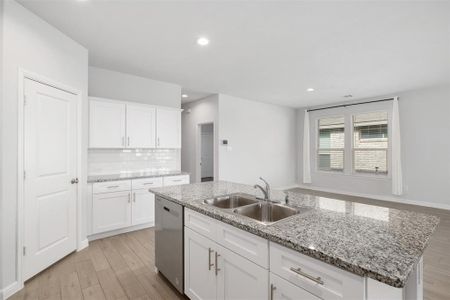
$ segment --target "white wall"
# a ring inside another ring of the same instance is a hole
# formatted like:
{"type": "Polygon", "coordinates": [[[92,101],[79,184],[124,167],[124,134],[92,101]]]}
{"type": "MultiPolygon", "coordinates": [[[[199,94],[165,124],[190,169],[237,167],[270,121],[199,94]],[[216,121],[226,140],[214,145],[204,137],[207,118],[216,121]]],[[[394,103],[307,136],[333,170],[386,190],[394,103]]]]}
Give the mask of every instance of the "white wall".
{"type": "Polygon", "coordinates": [[[1,217],[2,227],[2,283],[3,288],[14,283],[17,277],[16,271],[17,185],[18,171],[17,167],[18,117],[18,72],[19,68],[36,73],[81,91],[82,95],[83,114],[82,169],[80,176],[82,186],[85,187],[87,159],[87,116],[88,54],[87,50],[14,1],[5,1],[4,12],[4,63],[3,67],[4,75],[4,98],[2,110],[1,138],[2,146],[2,162],[1,177],[3,181],[1,217]]]}
{"type": "Polygon", "coordinates": [[[180,108],[181,104],[181,86],[174,84],[118,72],[94,67],[89,67],[89,96],[101,97],[129,101],[180,108]]]}
{"type": "MultiPolygon", "coordinates": [[[[344,192],[373,195],[381,199],[408,200],[427,205],[450,208],[450,201],[448,195],[448,188],[450,181],[450,144],[449,140],[450,124],[448,116],[450,109],[450,86],[443,86],[398,93],[401,131],[402,160],[404,193],[401,197],[392,197],[391,192],[391,181],[380,178],[321,173],[314,170],[315,151],[314,140],[316,133],[313,114],[310,115],[311,127],[311,149],[312,187],[337,190],[344,192]]],[[[299,159],[298,171],[299,183],[302,183],[302,146],[304,109],[298,109],[298,116],[299,140],[298,139],[299,159]]],[[[362,111],[365,106],[358,106],[362,111]]]]}
{"type": "MultiPolygon", "coordinates": [[[[3,26],[4,16],[3,11],[4,1],[0,0],[0,126],[3,126],[2,120],[3,116],[1,112],[3,111],[4,90],[3,89],[3,61],[4,63],[3,54],[3,26]]],[[[2,256],[3,242],[2,222],[0,220],[0,270],[4,270],[3,269],[3,260],[2,256]]],[[[3,170],[2,161],[3,156],[2,153],[3,145],[3,141],[1,137],[1,128],[0,130],[0,170],[3,170]]],[[[2,175],[0,172],[0,217],[3,210],[2,205],[2,175]]],[[[2,299],[2,292],[1,290],[3,286],[2,271],[0,271],[0,299],[2,299]]]]}
{"type": "Polygon", "coordinates": [[[181,162],[181,170],[190,173],[192,182],[198,182],[200,175],[200,167],[196,165],[196,150],[198,146],[198,125],[206,123],[214,123],[215,139],[214,145],[215,149],[214,154],[214,177],[217,178],[219,169],[218,158],[218,107],[218,103],[219,95],[213,95],[197,101],[184,104],[181,106],[184,110],[182,114],[182,139],[181,162]]]}
{"type": "Polygon", "coordinates": [[[219,99],[219,140],[228,139],[229,147],[219,145],[219,179],[248,184],[256,184],[261,175],[275,187],[283,187],[292,185],[296,183],[297,140],[296,136],[296,113],[295,109],[242,99],[220,94],[219,99]]]}

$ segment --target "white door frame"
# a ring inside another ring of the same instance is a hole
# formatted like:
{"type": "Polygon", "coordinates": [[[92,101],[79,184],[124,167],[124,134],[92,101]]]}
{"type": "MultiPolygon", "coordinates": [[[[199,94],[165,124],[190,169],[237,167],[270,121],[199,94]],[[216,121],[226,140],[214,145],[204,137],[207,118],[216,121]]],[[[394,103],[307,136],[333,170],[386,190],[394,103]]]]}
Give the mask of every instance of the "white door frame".
{"type": "Polygon", "coordinates": [[[18,85],[18,175],[17,179],[18,183],[17,224],[17,254],[16,266],[18,287],[17,291],[23,288],[24,284],[23,275],[23,266],[24,227],[24,134],[24,88],[25,80],[29,79],[67,92],[77,96],[76,110],[77,116],[77,121],[76,128],[77,132],[76,167],[76,176],[80,182],[77,186],[76,208],[77,214],[76,218],[77,238],[77,252],[87,246],[87,240],[81,236],[82,230],[82,195],[84,178],[81,171],[82,167],[81,157],[82,151],[82,102],[83,96],[81,91],[38,74],[19,68],[18,85]]]}
{"type": "Polygon", "coordinates": [[[215,140],[216,134],[216,126],[215,122],[211,121],[210,122],[206,122],[198,123],[197,125],[196,138],[195,159],[196,163],[195,168],[195,181],[197,182],[201,182],[201,146],[202,134],[201,130],[203,125],[212,124],[213,126],[213,172],[214,180],[217,180],[216,169],[217,167],[216,162],[217,156],[216,158],[217,154],[216,148],[217,149],[215,140]]]}

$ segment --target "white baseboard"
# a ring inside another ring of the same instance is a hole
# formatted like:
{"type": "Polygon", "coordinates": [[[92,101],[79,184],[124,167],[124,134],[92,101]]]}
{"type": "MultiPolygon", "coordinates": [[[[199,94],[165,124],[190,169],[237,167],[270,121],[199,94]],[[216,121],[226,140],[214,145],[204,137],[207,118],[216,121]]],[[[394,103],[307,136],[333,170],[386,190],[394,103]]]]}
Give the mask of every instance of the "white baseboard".
{"type": "Polygon", "coordinates": [[[377,200],[392,202],[398,203],[407,204],[439,209],[450,210],[450,204],[444,204],[422,201],[412,200],[399,197],[390,196],[384,195],[375,195],[371,194],[357,193],[346,191],[335,189],[326,188],[300,184],[295,187],[317,191],[333,193],[338,194],[342,194],[351,196],[367,198],[377,200]]]}
{"type": "Polygon", "coordinates": [[[89,241],[87,238],[83,240],[79,243],[77,250],[78,251],[80,251],[88,247],[89,245],[89,241]]]}
{"type": "Polygon", "coordinates": [[[147,223],[139,225],[132,226],[111,231],[95,234],[89,235],[88,238],[89,241],[92,241],[116,235],[129,232],[143,229],[151,227],[154,227],[154,222],[150,222],[152,223],[147,223]]]}
{"type": "Polygon", "coordinates": [[[1,290],[0,291],[0,300],[5,300],[7,299],[19,291],[23,288],[23,283],[21,286],[18,281],[15,281],[15,282],[6,287],[1,290]]]}

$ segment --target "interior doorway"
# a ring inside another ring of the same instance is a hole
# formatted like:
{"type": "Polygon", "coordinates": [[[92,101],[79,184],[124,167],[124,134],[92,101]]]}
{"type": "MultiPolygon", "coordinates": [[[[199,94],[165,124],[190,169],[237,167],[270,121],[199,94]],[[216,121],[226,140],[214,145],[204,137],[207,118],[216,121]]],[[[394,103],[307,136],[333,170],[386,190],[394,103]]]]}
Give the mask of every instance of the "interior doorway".
{"type": "Polygon", "coordinates": [[[200,141],[200,182],[214,181],[214,123],[207,123],[199,125],[200,141]]]}

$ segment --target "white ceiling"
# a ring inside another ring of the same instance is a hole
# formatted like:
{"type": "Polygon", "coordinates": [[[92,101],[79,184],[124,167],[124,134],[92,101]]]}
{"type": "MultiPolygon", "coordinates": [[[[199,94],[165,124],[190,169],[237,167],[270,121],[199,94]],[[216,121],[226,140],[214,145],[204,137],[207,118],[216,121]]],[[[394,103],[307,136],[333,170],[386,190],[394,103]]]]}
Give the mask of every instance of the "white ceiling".
{"type": "Polygon", "coordinates": [[[183,98],[182,96],[181,102],[184,103],[192,102],[198,100],[199,100],[212,95],[212,93],[197,91],[192,90],[184,88],[182,88],[182,95],[184,94],[188,96],[187,98],[183,98]]]}
{"type": "Polygon", "coordinates": [[[94,1],[60,0],[46,1],[18,0],[24,5],[89,49],[91,65],[175,83],[192,90],[226,94],[251,99],[297,107],[343,101],[343,95],[353,94],[355,99],[387,94],[450,82],[450,3],[446,1],[437,2],[379,1],[203,1],[94,1]],[[210,45],[202,48],[196,44],[197,37],[202,35],[210,37],[210,45]],[[316,88],[315,92],[309,93],[304,90],[310,87],[316,88]]]}

